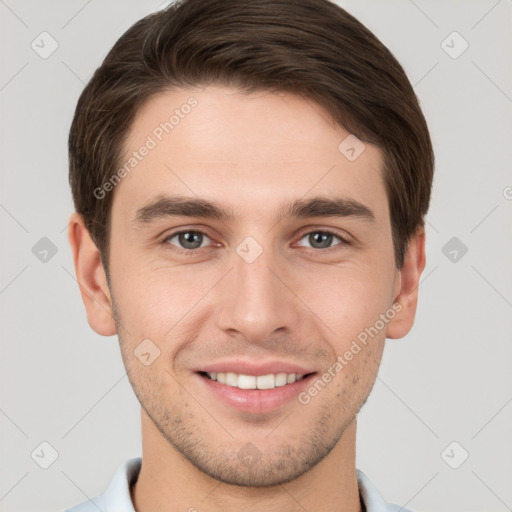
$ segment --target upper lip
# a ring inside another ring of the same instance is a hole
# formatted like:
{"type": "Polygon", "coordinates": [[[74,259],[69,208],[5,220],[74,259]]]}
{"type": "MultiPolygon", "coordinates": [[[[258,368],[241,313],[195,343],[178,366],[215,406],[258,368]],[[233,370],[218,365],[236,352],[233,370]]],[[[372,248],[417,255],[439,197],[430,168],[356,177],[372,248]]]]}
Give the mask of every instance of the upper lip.
{"type": "Polygon", "coordinates": [[[230,372],[238,374],[250,375],[257,376],[280,373],[295,374],[301,374],[305,375],[316,371],[294,363],[282,361],[269,361],[257,363],[253,361],[241,360],[231,360],[229,361],[221,361],[214,363],[207,364],[196,369],[197,372],[216,373],[226,373],[230,372]]]}

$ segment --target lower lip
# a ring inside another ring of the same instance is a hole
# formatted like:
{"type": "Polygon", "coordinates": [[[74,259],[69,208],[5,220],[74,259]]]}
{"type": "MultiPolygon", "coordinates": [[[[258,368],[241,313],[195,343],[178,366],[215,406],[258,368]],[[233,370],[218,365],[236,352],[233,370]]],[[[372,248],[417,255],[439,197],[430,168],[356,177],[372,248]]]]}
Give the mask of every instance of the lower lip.
{"type": "Polygon", "coordinates": [[[292,384],[276,387],[272,389],[258,390],[248,390],[230,386],[220,383],[200,374],[196,374],[199,378],[208,389],[226,403],[242,412],[257,413],[264,413],[271,412],[294,399],[309,385],[311,379],[314,378],[315,374],[311,374],[292,384]]]}

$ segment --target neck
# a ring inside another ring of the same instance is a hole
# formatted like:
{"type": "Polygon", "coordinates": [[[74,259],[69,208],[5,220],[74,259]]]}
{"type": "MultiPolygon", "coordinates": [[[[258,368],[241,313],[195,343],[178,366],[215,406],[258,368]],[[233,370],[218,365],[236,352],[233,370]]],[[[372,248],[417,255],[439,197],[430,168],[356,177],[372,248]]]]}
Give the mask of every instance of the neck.
{"type": "Polygon", "coordinates": [[[236,486],[223,483],[201,472],[170,445],[162,436],[143,409],[142,414],[142,430],[143,462],[138,479],[131,490],[132,501],[136,512],[150,512],[156,510],[163,512],[189,511],[194,512],[238,512],[242,510],[249,512],[269,511],[290,512],[323,510],[321,512],[361,512],[361,507],[355,469],[356,419],[349,425],[333,450],[320,462],[298,478],[285,484],[261,488],[236,486]]]}

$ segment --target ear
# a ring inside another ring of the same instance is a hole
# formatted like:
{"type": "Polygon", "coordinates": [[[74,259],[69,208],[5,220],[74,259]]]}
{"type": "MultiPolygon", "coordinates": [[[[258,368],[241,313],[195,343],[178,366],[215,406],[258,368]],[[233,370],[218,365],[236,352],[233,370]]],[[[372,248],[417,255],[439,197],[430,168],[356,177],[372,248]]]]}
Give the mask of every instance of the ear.
{"type": "Polygon", "coordinates": [[[395,289],[394,304],[394,308],[397,313],[395,317],[388,323],[388,327],[386,333],[386,338],[401,338],[407,334],[411,329],[413,325],[416,312],[418,297],[418,289],[421,275],[425,267],[426,262],[425,249],[425,233],[424,228],[419,228],[409,242],[404,259],[404,265],[398,274],[395,289]]]}
{"type": "Polygon", "coordinates": [[[117,331],[113,316],[111,297],[99,251],[89,234],[82,217],[75,212],[71,217],[68,228],[68,237],[72,252],[75,270],[81,294],[87,313],[88,323],[94,331],[103,336],[113,336],[117,331]]]}

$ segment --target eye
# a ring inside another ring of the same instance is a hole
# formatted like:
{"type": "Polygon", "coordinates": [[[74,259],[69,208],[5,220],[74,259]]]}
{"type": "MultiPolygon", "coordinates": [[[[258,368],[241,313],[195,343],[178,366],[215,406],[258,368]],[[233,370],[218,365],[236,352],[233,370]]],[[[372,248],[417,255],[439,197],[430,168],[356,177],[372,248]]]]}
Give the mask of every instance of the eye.
{"type": "Polygon", "coordinates": [[[197,230],[186,230],[184,231],[177,232],[165,238],[163,242],[176,246],[184,252],[191,251],[204,247],[203,243],[205,239],[212,240],[204,232],[197,230]],[[176,239],[176,243],[171,240],[176,239]]]}
{"type": "MultiPolygon", "coordinates": [[[[178,253],[189,254],[197,250],[208,246],[207,240],[212,241],[207,234],[200,230],[184,230],[172,234],[166,237],[163,241],[164,244],[173,245],[178,253]]],[[[349,241],[340,235],[328,230],[315,230],[303,235],[300,240],[307,240],[308,245],[304,246],[313,249],[325,250],[334,249],[339,245],[350,245],[349,241]],[[334,239],[336,239],[340,242],[333,244],[334,239]]],[[[299,247],[305,245],[299,243],[299,247]]]]}
{"type": "Polygon", "coordinates": [[[301,239],[306,239],[310,245],[308,246],[314,249],[329,249],[333,248],[332,244],[333,239],[337,239],[341,242],[334,245],[349,244],[349,241],[339,235],[334,233],[330,231],[322,230],[315,230],[317,231],[312,231],[304,235],[301,239]]]}

